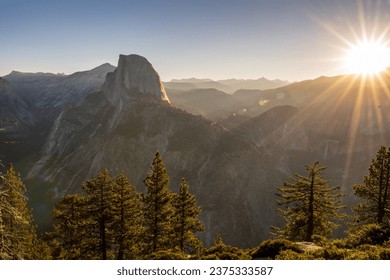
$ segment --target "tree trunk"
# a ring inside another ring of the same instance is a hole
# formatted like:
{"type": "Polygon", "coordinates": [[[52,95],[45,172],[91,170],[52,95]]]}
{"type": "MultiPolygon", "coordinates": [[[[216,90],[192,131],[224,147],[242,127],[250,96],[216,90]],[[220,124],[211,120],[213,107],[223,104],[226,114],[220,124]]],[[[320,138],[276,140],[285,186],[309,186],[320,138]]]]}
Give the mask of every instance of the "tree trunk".
{"type": "Polygon", "coordinates": [[[119,243],[118,246],[119,246],[117,259],[119,260],[123,260],[124,256],[124,236],[125,232],[124,225],[124,218],[125,220],[124,213],[124,207],[123,202],[124,198],[122,193],[121,200],[121,209],[120,228],[120,234],[118,242],[119,243]]]}
{"type": "Polygon", "coordinates": [[[389,157],[388,162],[386,168],[386,175],[384,188],[383,195],[381,211],[380,214],[382,215],[379,217],[381,222],[382,223],[385,217],[387,207],[388,199],[389,193],[388,195],[389,190],[390,176],[390,159],[389,157]]]}
{"type": "Polygon", "coordinates": [[[306,239],[305,241],[311,242],[314,230],[314,186],[314,179],[315,175],[316,174],[312,173],[310,189],[309,203],[308,210],[308,221],[306,239]]]}
{"type": "Polygon", "coordinates": [[[382,158],[382,161],[380,167],[380,173],[378,185],[379,190],[378,193],[378,205],[377,212],[378,210],[377,217],[377,223],[380,224],[383,222],[384,213],[383,200],[384,200],[383,193],[384,188],[383,187],[384,168],[384,158],[382,158]]]}
{"type": "Polygon", "coordinates": [[[106,237],[105,224],[105,220],[106,219],[102,218],[100,226],[101,240],[101,248],[102,258],[103,260],[107,260],[107,244],[106,237]]]}

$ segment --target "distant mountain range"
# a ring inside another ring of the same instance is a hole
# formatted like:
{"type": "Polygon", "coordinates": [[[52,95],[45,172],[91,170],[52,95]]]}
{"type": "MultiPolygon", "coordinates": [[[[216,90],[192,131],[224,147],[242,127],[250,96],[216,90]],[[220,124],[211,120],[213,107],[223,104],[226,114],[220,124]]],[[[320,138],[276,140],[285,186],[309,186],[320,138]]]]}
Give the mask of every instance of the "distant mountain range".
{"type": "Polygon", "coordinates": [[[263,77],[258,79],[227,79],[223,80],[199,79],[195,78],[183,79],[174,79],[169,82],[164,82],[164,85],[167,90],[183,90],[200,89],[204,89],[213,88],[227,93],[232,94],[238,90],[245,89],[258,89],[260,90],[276,88],[289,84],[289,82],[276,79],[277,80],[270,80],[263,77]]]}
{"type": "Polygon", "coordinates": [[[230,90],[220,88],[221,81],[191,79],[162,83],[157,72],[145,58],[135,55],[121,55],[117,67],[105,64],[92,70],[68,75],[12,73],[0,79],[0,125],[7,130],[1,134],[2,140],[17,141],[12,145],[0,145],[0,154],[4,162],[14,162],[27,183],[36,218],[42,228],[48,225],[51,204],[62,195],[80,191],[82,182],[98,173],[101,168],[107,168],[115,175],[124,169],[137,189],[144,191],[143,182],[155,152],[159,151],[166,163],[173,190],[177,190],[182,177],[186,178],[202,209],[201,218],[207,229],[200,237],[209,245],[217,232],[221,232],[225,242],[244,247],[254,246],[269,236],[270,226],[278,223],[275,208],[275,189],[296,172],[303,173],[305,165],[317,160],[323,165],[328,166],[324,176],[334,185],[339,184],[347,195],[345,202],[353,205],[352,184],[360,182],[380,145],[390,146],[390,99],[390,76],[384,73],[381,79],[371,80],[351,76],[325,77],[266,89],[245,87],[230,93],[236,80],[231,81],[230,90]]]}
{"type": "Polygon", "coordinates": [[[230,128],[243,121],[262,113],[271,106],[265,106],[269,99],[260,100],[264,90],[278,88],[290,84],[286,81],[276,80],[269,80],[264,77],[256,80],[231,79],[214,81],[209,79],[198,79],[194,78],[178,80],[163,83],[169,94],[172,104],[177,107],[196,115],[201,115],[213,121],[222,124],[223,121],[225,127],[230,128]],[[252,105],[260,102],[261,107],[252,105]],[[235,117],[229,119],[232,115],[235,117]]]}

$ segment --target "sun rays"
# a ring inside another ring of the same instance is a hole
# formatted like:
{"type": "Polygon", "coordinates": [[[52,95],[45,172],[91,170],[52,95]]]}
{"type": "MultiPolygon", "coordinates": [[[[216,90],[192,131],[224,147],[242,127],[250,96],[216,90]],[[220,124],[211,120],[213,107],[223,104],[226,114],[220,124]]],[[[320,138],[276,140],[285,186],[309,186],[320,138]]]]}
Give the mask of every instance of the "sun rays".
{"type": "MultiPolygon", "coordinates": [[[[362,178],[351,178],[348,174],[354,164],[361,154],[374,153],[380,145],[390,145],[390,139],[385,138],[390,128],[390,117],[387,113],[390,109],[390,24],[383,25],[379,22],[389,22],[383,20],[381,11],[383,8],[378,1],[372,7],[367,7],[365,2],[357,1],[357,15],[358,23],[346,20],[347,17],[340,16],[340,22],[329,22],[327,18],[316,17],[312,14],[313,19],[322,26],[329,36],[336,39],[339,43],[328,43],[332,40],[323,43],[340,54],[334,59],[339,65],[336,71],[346,74],[336,78],[323,89],[316,94],[311,104],[324,104],[320,106],[317,105],[315,113],[331,119],[335,116],[343,116],[345,119],[335,119],[334,122],[341,123],[345,130],[345,143],[339,145],[346,150],[338,152],[345,155],[343,175],[343,186],[349,189],[351,181],[356,183],[362,178]],[[368,143],[364,148],[361,143],[368,143]],[[368,15],[368,8],[372,10],[368,15]]],[[[337,137],[336,124],[329,122],[328,131],[324,131],[324,137],[337,137]]],[[[310,105],[302,110],[311,110],[310,105]]]]}

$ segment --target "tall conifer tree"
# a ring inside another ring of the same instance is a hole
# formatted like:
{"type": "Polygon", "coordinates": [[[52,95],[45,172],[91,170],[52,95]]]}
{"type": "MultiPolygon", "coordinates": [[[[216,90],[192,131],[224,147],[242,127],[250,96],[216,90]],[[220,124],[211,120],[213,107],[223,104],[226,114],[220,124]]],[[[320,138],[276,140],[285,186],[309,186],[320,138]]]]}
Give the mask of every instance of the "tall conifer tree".
{"type": "Polygon", "coordinates": [[[125,259],[133,259],[138,258],[140,253],[142,244],[141,236],[143,232],[142,217],[142,211],[141,196],[130,183],[128,178],[122,171],[115,181],[113,192],[112,207],[113,221],[111,225],[114,238],[115,247],[117,248],[116,258],[120,260],[125,259]]]}
{"type": "MultiPolygon", "coordinates": [[[[12,259],[12,237],[10,233],[6,227],[6,217],[17,214],[16,210],[9,202],[8,198],[8,194],[3,185],[0,183],[0,260],[8,259],[12,259]]],[[[5,177],[0,173],[0,180],[4,180],[5,177]]]]}
{"type": "Polygon", "coordinates": [[[86,214],[91,220],[92,225],[90,229],[91,233],[88,240],[88,245],[90,246],[91,258],[102,259],[104,260],[109,258],[112,252],[111,244],[113,243],[113,235],[110,229],[113,218],[112,211],[113,213],[112,203],[114,182],[107,169],[103,169],[96,178],[89,179],[87,182],[83,184],[83,189],[86,194],[86,201],[87,205],[86,214]]]}
{"type": "Polygon", "coordinates": [[[363,201],[355,207],[354,210],[357,214],[355,221],[358,224],[371,224],[369,223],[385,224],[389,223],[390,219],[390,149],[383,146],[381,146],[377,153],[376,157],[372,161],[368,171],[368,175],[364,177],[364,183],[353,186],[355,195],[363,201]]]}
{"type": "Polygon", "coordinates": [[[132,259],[140,257],[142,243],[143,223],[141,196],[130,183],[126,175],[122,172],[114,181],[110,176],[108,170],[104,169],[94,178],[89,179],[83,186],[84,194],[66,195],[56,206],[53,213],[54,221],[54,229],[48,236],[54,249],[54,257],[62,259],[132,259]]]}
{"type": "Polygon", "coordinates": [[[173,232],[172,223],[172,219],[174,212],[172,204],[173,195],[169,188],[170,180],[167,173],[165,165],[161,158],[160,154],[157,152],[151,166],[150,167],[151,171],[147,176],[144,182],[148,192],[143,196],[144,210],[144,220],[145,230],[144,239],[146,248],[146,254],[154,253],[155,252],[172,248],[172,244],[171,240],[173,232]]]}
{"type": "Polygon", "coordinates": [[[202,246],[201,242],[195,233],[204,230],[204,226],[198,217],[201,212],[201,208],[196,205],[196,197],[189,192],[189,186],[184,178],[182,178],[181,184],[179,189],[179,193],[174,195],[173,203],[175,210],[175,215],[173,221],[174,236],[175,236],[174,240],[182,252],[190,253],[194,252],[202,246]]]}
{"type": "Polygon", "coordinates": [[[281,199],[277,202],[281,207],[277,209],[280,215],[286,221],[285,228],[274,228],[281,237],[296,241],[312,241],[313,235],[317,235],[326,237],[331,235],[333,229],[337,226],[334,221],[345,217],[338,212],[344,207],[340,205],[341,201],[340,198],[345,196],[339,192],[340,186],[330,187],[328,181],[323,179],[323,172],[327,167],[319,167],[319,162],[316,162],[312,165],[305,165],[309,176],[303,176],[296,173],[292,182],[284,182],[284,187],[278,189],[277,196],[281,199]]]}
{"type": "Polygon", "coordinates": [[[19,175],[14,169],[12,163],[6,173],[0,176],[1,181],[0,182],[0,234],[1,232],[0,241],[4,247],[1,251],[4,258],[15,259],[33,259],[35,255],[34,250],[37,243],[37,237],[32,215],[31,209],[28,207],[26,194],[26,188],[19,175]]]}
{"type": "Polygon", "coordinates": [[[53,211],[53,230],[48,235],[52,247],[54,251],[53,254],[56,259],[68,259],[72,260],[85,258],[88,254],[88,249],[84,245],[84,240],[88,240],[89,236],[91,223],[89,217],[86,216],[87,207],[85,197],[80,194],[71,194],[63,197],[56,205],[53,211]]]}

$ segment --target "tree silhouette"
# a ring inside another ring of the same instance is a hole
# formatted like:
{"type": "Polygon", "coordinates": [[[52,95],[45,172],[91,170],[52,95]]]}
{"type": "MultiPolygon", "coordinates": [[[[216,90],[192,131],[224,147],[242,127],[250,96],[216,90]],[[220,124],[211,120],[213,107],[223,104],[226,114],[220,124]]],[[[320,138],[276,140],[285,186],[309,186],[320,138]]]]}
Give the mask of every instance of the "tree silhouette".
{"type": "Polygon", "coordinates": [[[37,243],[37,237],[32,215],[31,209],[28,207],[26,194],[26,188],[20,177],[20,174],[16,172],[12,164],[9,167],[5,174],[0,174],[0,258],[5,259],[33,259],[35,256],[35,246],[37,243]]]}
{"type": "Polygon", "coordinates": [[[146,253],[148,254],[156,252],[160,250],[164,250],[172,248],[172,244],[171,239],[173,235],[172,218],[174,214],[174,209],[172,205],[173,195],[169,188],[170,181],[166,169],[165,165],[161,158],[160,154],[157,152],[151,166],[150,165],[151,172],[147,176],[144,182],[148,192],[143,196],[144,212],[144,219],[145,231],[144,238],[146,253]]]}
{"type": "Polygon", "coordinates": [[[194,233],[204,230],[204,226],[199,219],[201,208],[196,205],[196,197],[189,192],[189,186],[184,178],[182,178],[181,184],[179,189],[179,193],[174,195],[173,203],[175,210],[175,215],[173,219],[173,225],[175,238],[174,239],[178,246],[182,252],[193,252],[200,248],[202,244],[198,237],[194,233]]]}
{"type": "Polygon", "coordinates": [[[357,215],[354,220],[356,224],[371,224],[369,223],[386,224],[389,222],[390,214],[390,207],[389,203],[390,195],[390,149],[383,146],[381,146],[377,153],[376,157],[372,160],[368,171],[368,175],[364,177],[364,183],[355,185],[353,187],[355,195],[363,201],[353,208],[357,215]]]}
{"type": "Polygon", "coordinates": [[[339,210],[345,207],[340,206],[341,200],[339,199],[345,195],[339,193],[340,186],[329,187],[329,181],[323,179],[323,172],[327,167],[319,167],[319,162],[315,162],[311,165],[306,165],[307,176],[295,174],[291,182],[284,182],[284,186],[278,189],[277,195],[279,198],[278,203],[281,207],[278,208],[279,215],[285,220],[285,227],[281,228],[273,227],[279,236],[285,238],[295,241],[312,241],[313,235],[326,236],[331,235],[333,229],[337,226],[333,221],[343,218],[345,215],[339,214],[339,210]]]}

